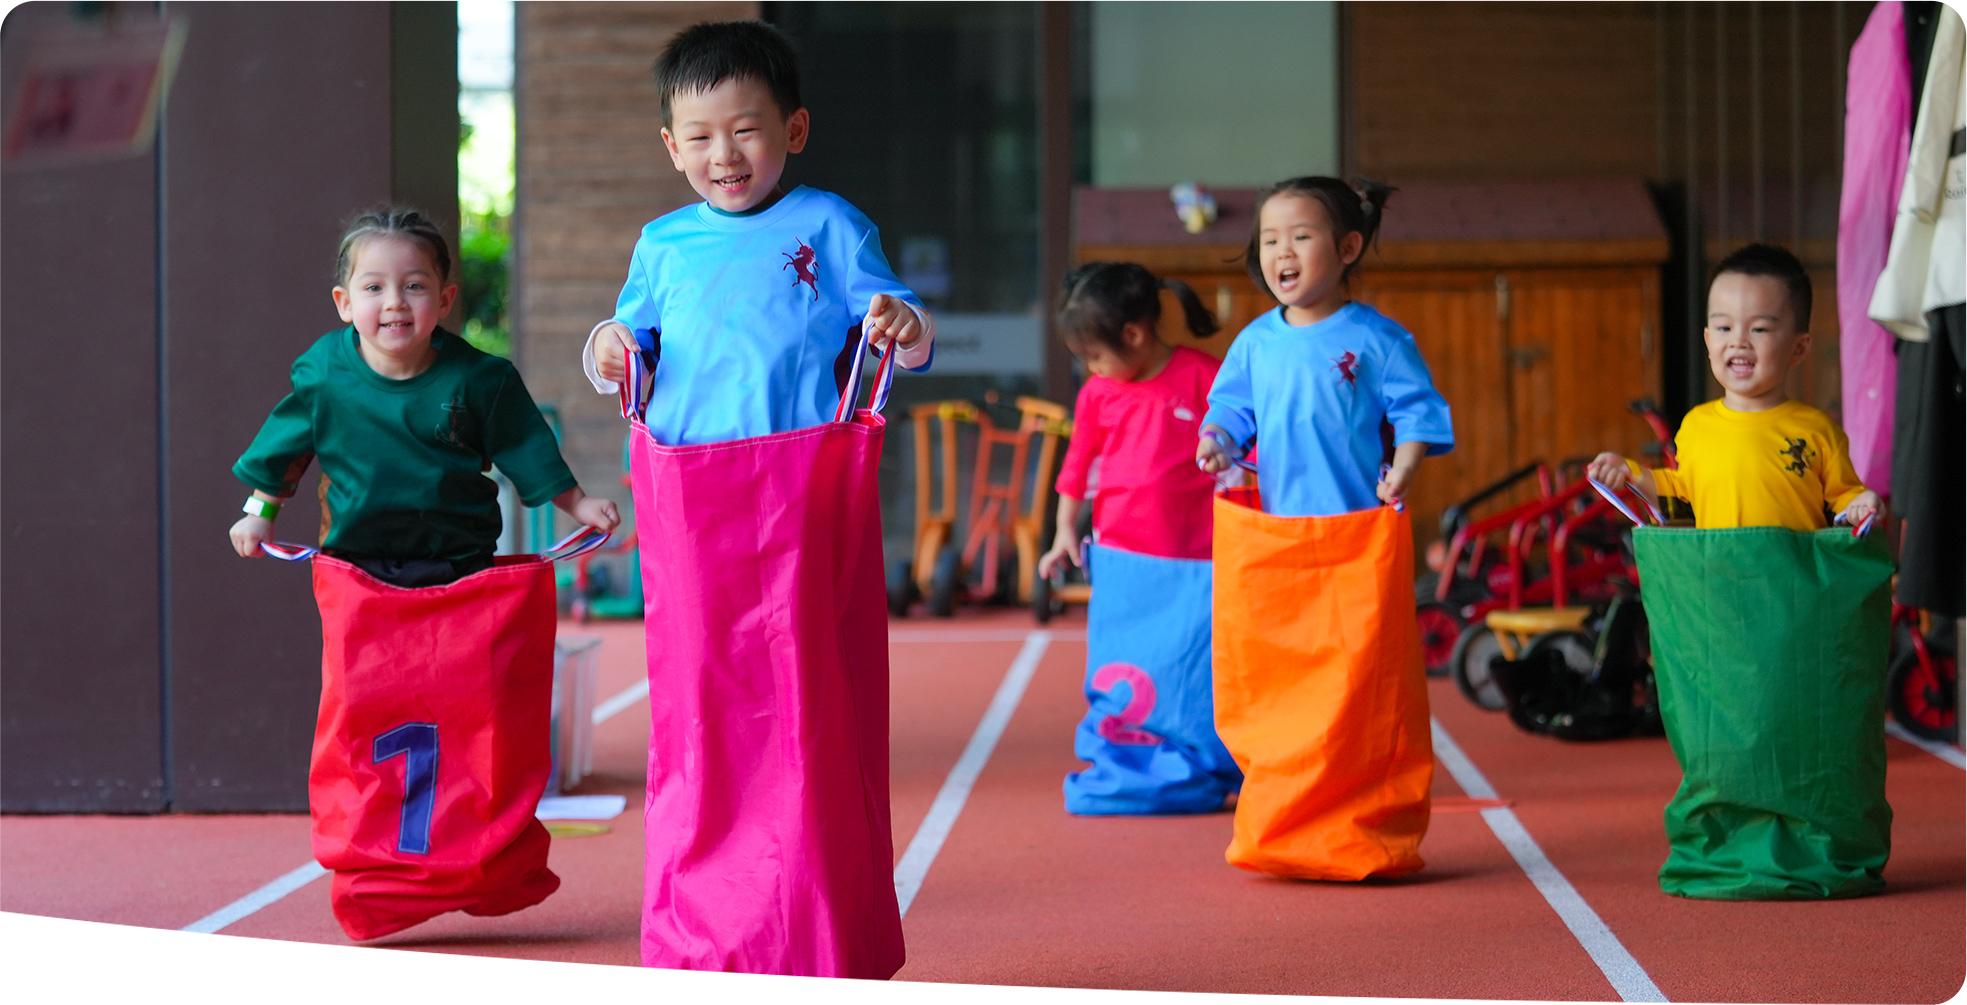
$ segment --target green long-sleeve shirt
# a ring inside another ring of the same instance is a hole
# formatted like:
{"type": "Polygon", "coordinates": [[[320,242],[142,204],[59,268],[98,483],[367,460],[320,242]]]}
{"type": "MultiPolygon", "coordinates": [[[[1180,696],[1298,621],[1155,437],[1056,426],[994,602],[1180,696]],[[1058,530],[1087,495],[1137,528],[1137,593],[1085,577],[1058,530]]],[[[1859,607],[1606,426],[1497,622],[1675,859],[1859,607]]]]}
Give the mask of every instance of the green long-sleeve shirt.
{"type": "Polygon", "coordinates": [[[292,364],[292,390],[276,406],[232,472],[248,486],[279,497],[291,496],[311,459],[318,457],[328,488],[329,529],[321,546],[366,556],[460,560],[492,554],[502,527],[496,484],[485,474],[494,463],[514,484],[524,505],[539,506],[576,485],[550,430],[510,361],[481,352],[442,328],[432,336],[438,356],[428,370],[400,381],[377,374],[362,358],[353,326],[325,334],[292,364]]]}

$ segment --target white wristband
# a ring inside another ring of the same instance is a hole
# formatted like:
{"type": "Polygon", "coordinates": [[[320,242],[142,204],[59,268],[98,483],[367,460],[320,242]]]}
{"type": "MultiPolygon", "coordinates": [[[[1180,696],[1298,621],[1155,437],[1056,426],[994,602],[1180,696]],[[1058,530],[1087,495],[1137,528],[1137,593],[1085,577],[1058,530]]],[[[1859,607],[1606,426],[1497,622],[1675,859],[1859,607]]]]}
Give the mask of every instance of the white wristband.
{"type": "Polygon", "coordinates": [[[276,518],[281,508],[280,504],[261,499],[257,496],[248,496],[242,507],[242,512],[271,521],[276,518]]]}

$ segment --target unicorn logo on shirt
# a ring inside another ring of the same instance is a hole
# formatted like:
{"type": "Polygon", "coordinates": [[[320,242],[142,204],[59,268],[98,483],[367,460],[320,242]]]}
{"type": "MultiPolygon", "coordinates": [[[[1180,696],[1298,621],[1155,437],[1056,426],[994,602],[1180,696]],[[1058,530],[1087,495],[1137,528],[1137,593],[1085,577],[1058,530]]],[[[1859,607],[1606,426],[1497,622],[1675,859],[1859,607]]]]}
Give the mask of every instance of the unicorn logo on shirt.
{"type": "Polygon", "coordinates": [[[1784,470],[1801,477],[1808,473],[1810,460],[1814,459],[1814,452],[1809,450],[1806,439],[1785,436],[1786,446],[1778,455],[1788,459],[1783,466],[1784,470]]]}
{"type": "Polygon", "coordinates": [[[1350,387],[1356,387],[1358,359],[1353,351],[1347,351],[1340,357],[1335,359],[1333,368],[1339,371],[1344,382],[1350,387]]]}
{"type": "Polygon", "coordinates": [[[813,301],[818,299],[817,286],[817,270],[816,253],[814,249],[799,241],[797,253],[781,253],[786,260],[781,269],[791,268],[795,270],[795,284],[804,283],[813,289],[813,301]]]}

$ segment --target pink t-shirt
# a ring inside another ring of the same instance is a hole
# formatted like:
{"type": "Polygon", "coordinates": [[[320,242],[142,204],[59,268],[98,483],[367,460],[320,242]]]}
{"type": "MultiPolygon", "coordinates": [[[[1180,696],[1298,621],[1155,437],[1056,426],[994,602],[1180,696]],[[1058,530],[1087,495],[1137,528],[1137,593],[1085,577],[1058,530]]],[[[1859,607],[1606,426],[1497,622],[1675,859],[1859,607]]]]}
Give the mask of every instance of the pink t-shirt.
{"type": "Polygon", "coordinates": [[[1220,364],[1215,358],[1189,347],[1175,347],[1165,368],[1149,381],[1125,382],[1093,376],[1082,387],[1076,399],[1073,434],[1056,483],[1059,494],[1085,499],[1089,471],[1096,457],[1101,464],[1093,524],[1099,543],[1142,554],[1181,558],[1210,558],[1211,552],[1213,477],[1199,470],[1194,460],[1203,416],[1208,408],[1208,394],[1220,364]]]}

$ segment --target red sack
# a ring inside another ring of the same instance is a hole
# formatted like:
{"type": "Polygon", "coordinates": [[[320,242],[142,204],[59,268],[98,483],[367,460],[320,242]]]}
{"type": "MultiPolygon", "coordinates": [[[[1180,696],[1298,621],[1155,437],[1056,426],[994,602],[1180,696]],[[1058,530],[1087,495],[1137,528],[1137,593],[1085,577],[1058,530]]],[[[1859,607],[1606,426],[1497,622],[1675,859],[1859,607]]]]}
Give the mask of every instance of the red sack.
{"type": "MultiPolygon", "coordinates": [[[[454,910],[482,916],[507,914],[540,902],[557,889],[561,880],[547,868],[548,834],[533,814],[551,773],[550,712],[556,612],[553,555],[499,556],[493,567],[445,585],[408,589],[381,582],[349,563],[305,550],[266,549],[282,558],[314,558],[313,579],[323,630],[322,696],[308,775],[313,856],[332,873],[332,913],[352,940],[376,939],[454,910]]],[[[606,539],[593,534],[583,552],[606,539]]]]}

